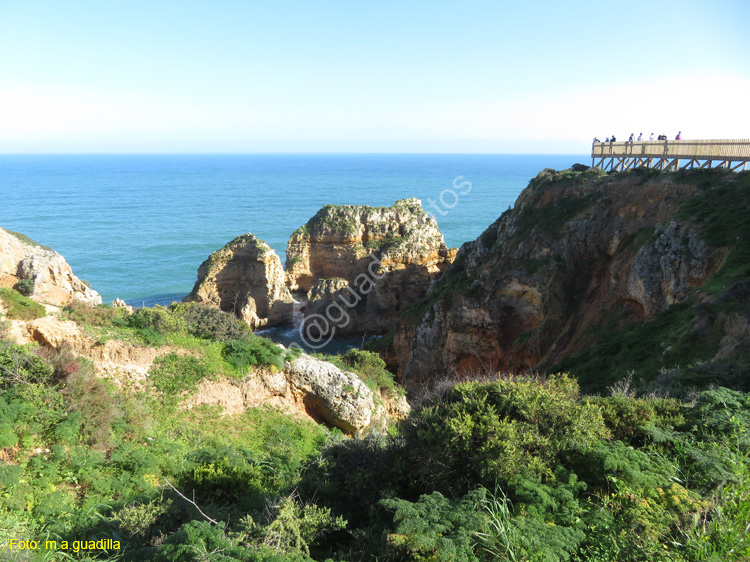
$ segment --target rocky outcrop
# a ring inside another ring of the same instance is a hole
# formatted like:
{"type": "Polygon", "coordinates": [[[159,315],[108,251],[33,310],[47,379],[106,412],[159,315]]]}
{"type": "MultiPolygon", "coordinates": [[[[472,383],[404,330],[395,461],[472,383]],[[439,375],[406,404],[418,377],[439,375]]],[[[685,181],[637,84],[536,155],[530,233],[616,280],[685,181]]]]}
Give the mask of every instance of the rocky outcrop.
{"type": "Polygon", "coordinates": [[[684,203],[699,192],[698,183],[682,176],[642,171],[611,177],[595,169],[579,173],[545,170],[521,193],[513,209],[506,212],[475,241],[462,246],[453,265],[447,269],[425,300],[416,307],[415,320],[402,321],[395,336],[390,362],[396,365],[406,387],[416,389],[435,377],[455,372],[460,376],[482,369],[519,371],[546,368],[592,344],[601,326],[647,320],[682,299],[712,276],[724,262],[728,249],[707,245],[691,220],[678,214],[684,203]]]}
{"type": "Polygon", "coordinates": [[[186,401],[184,406],[189,408],[205,404],[221,406],[226,414],[236,414],[253,407],[270,406],[338,428],[348,433],[360,435],[367,431],[384,432],[389,422],[405,418],[410,413],[410,407],[403,396],[379,396],[373,393],[356,374],[344,371],[328,362],[304,355],[287,363],[283,371],[266,368],[255,368],[243,381],[207,380],[200,382],[197,393],[186,401]]]}
{"type": "Polygon", "coordinates": [[[280,260],[274,251],[268,245],[251,234],[245,234],[234,239],[219,250],[212,253],[207,260],[202,263],[198,271],[198,279],[192,291],[184,300],[212,305],[247,321],[253,329],[262,328],[291,323],[292,309],[294,301],[285,284],[284,272],[280,260]]]}
{"type": "MultiPolygon", "coordinates": [[[[375,393],[369,389],[357,374],[343,370],[329,362],[303,355],[286,363],[284,370],[267,366],[253,367],[243,379],[214,378],[200,382],[195,392],[185,399],[181,407],[188,408],[208,404],[222,407],[226,415],[240,414],[250,408],[268,406],[358,435],[371,431],[385,433],[389,424],[408,416],[410,408],[404,396],[393,393],[375,393]]],[[[50,315],[30,321],[11,321],[2,336],[20,344],[35,342],[51,350],[67,350],[77,356],[91,360],[98,376],[109,379],[120,387],[137,390],[146,390],[150,368],[157,357],[171,353],[187,354],[191,351],[168,346],[157,348],[133,345],[116,339],[98,340],[79,326],[76,322],[59,318],[59,311],[50,307],[50,315]]],[[[5,318],[0,305],[0,322],[5,318]]]]}
{"type": "Polygon", "coordinates": [[[290,383],[303,394],[307,410],[313,413],[313,417],[318,417],[330,424],[352,433],[360,433],[370,425],[376,410],[376,405],[373,393],[355,374],[343,371],[331,363],[304,355],[286,364],[290,383]]]}
{"type": "Polygon", "coordinates": [[[418,198],[396,201],[392,207],[346,206],[327,205],[293,234],[288,244],[286,267],[287,283],[291,290],[307,292],[306,316],[321,315],[334,324],[338,335],[358,333],[381,333],[392,328],[401,313],[426,295],[430,282],[451,263],[457,250],[447,247],[434,219],[424,211],[418,198]]]}
{"type": "Polygon", "coordinates": [[[21,282],[29,280],[28,289],[34,288],[29,297],[37,301],[54,305],[65,305],[75,300],[99,305],[102,300],[99,294],[86,283],[75,276],[70,266],[60,254],[51,249],[38,244],[23,235],[0,228],[0,287],[16,287],[21,282]]]}

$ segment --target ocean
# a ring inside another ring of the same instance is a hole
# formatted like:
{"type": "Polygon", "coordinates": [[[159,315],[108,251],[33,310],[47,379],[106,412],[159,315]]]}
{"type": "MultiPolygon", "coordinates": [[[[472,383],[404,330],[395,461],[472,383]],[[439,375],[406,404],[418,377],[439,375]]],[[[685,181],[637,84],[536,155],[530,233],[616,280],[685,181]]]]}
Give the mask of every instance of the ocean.
{"type": "Polygon", "coordinates": [[[584,155],[420,155],[414,154],[258,155],[0,155],[0,227],[22,233],[64,255],[77,276],[90,282],[107,303],[119,297],[136,306],[172,303],[189,293],[197,277],[197,269],[210,253],[239,235],[251,232],[274,248],[284,263],[286,245],[291,234],[326,204],[364,204],[390,207],[397,199],[420,197],[426,210],[432,210],[448,244],[456,247],[475,238],[514,202],[519,193],[538,172],[545,168],[563,169],[590,159],[584,155]]]}

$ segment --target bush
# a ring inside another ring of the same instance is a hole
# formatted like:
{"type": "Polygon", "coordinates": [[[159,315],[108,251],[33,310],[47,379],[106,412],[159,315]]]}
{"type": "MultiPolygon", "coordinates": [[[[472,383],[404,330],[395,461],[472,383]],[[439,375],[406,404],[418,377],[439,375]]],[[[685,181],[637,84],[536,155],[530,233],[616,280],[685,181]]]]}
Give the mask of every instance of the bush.
{"type": "Polygon", "coordinates": [[[734,442],[740,450],[746,451],[750,449],[750,394],[745,394],[725,388],[718,389],[701,393],[695,406],[690,412],[688,417],[692,430],[705,440],[712,441],[721,436],[728,438],[734,442]]]}
{"type": "Polygon", "coordinates": [[[20,279],[16,284],[15,289],[22,295],[27,297],[31,296],[34,292],[35,286],[35,279],[20,279]]]}
{"type": "Polygon", "coordinates": [[[180,356],[173,352],[155,359],[149,372],[149,379],[155,388],[166,395],[175,396],[188,392],[195,391],[198,382],[212,375],[202,359],[192,356],[180,356]]]}
{"type": "Polygon", "coordinates": [[[344,370],[351,370],[355,371],[370,389],[377,393],[384,392],[395,394],[402,394],[405,392],[402,386],[397,383],[393,374],[386,369],[386,364],[376,352],[351,349],[344,354],[339,356],[324,357],[324,359],[332,362],[344,370]]]}
{"type": "Polygon", "coordinates": [[[456,385],[439,399],[429,402],[413,413],[404,431],[406,440],[407,464],[418,479],[429,489],[465,492],[472,486],[492,487],[498,482],[505,482],[519,473],[538,479],[552,478],[554,467],[562,452],[588,449],[608,434],[599,409],[579,397],[577,383],[564,374],[541,381],[530,378],[509,378],[490,383],[467,382],[456,385]]]}
{"type": "Polygon", "coordinates": [[[284,360],[285,354],[278,346],[269,340],[258,336],[251,336],[242,340],[230,340],[225,343],[222,354],[225,360],[237,370],[242,373],[246,372],[251,366],[260,365],[269,365],[274,366],[280,369],[284,368],[284,360]]]}
{"type": "Polygon", "coordinates": [[[236,507],[240,505],[246,508],[259,508],[262,504],[260,495],[263,490],[264,475],[261,466],[247,450],[225,446],[213,448],[205,448],[194,451],[187,456],[187,464],[190,468],[180,476],[177,486],[190,492],[188,496],[198,498],[201,504],[221,505],[225,503],[236,507]]]}
{"type": "Polygon", "coordinates": [[[321,508],[313,504],[302,505],[295,493],[283,498],[273,506],[273,519],[262,531],[262,540],[264,544],[277,552],[310,556],[310,547],[319,536],[345,528],[347,522],[341,517],[332,517],[330,508],[321,508]]]}
{"type": "Polygon", "coordinates": [[[17,345],[0,342],[0,389],[5,389],[15,385],[24,384],[33,384],[37,383],[46,384],[52,383],[55,379],[55,370],[39,353],[40,349],[37,344],[17,345]]]}
{"type": "Polygon", "coordinates": [[[472,552],[476,534],[480,531],[483,525],[483,517],[480,511],[482,502],[485,498],[485,490],[476,490],[457,500],[452,500],[437,492],[421,496],[416,503],[400,499],[387,499],[379,501],[381,506],[394,512],[395,533],[388,535],[389,541],[397,551],[403,554],[410,560],[428,560],[436,562],[475,562],[479,559],[472,552]]]}
{"type": "Polygon", "coordinates": [[[66,378],[64,391],[72,410],[81,414],[82,424],[82,432],[85,442],[91,445],[107,446],[110,442],[116,424],[121,424],[125,417],[119,392],[111,382],[98,378],[92,370],[86,369],[71,374],[66,378]]]}
{"type": "Polygon", "coordinates": [[[643,446],[647,440],[651,428],[656,426],[671,430],[677,425],[684,423],[684,408],[676,399],[639,399],[620,394],[604,398],[593,398],[592,402],[600,407],[604,421],[613,438],[621,440],[632,445],[643,446]]]}
{"type": "Polygon", "coordinates": [[[4,302],[7,309],[6,316],[10,319],[29,321],[38,318],[46,316],[45,308],[40,304],[24,296],[16,290],[7,288],[0,288],[0,299],[4,302]]]}
{"type": "Polygon", "coordinates": [[[250,327],[244,322],[232,315],[217,308],[202,304],[194,303],[173,304],[169,309],[176,315],[182,318],[189,333],[200,338],[219,341],[242,340],[250,334],[250,327]]]}
{"type": "Polygon", "coordinates": [[[63,307],[63,312],[68,319],[85,326],[110,327],[118,326],[123,327],[127,325],[123,315],[126,312],[122,309],[117,309],[102,305],[97,306],[82,302],[74,301],[63,307]]]}

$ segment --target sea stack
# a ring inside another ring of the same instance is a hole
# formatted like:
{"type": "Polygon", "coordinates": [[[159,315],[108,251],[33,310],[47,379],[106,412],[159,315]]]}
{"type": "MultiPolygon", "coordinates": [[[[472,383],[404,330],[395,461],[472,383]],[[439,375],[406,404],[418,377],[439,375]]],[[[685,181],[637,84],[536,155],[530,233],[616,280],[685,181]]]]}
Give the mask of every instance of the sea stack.
{"type": "Polygon", "coordinates": [[[426,295],[431,282],[454,260],[457,249],[447,247],[435,220],[423,210],[420,199],[401,199],[390,207],[374,207],[358,205],[326,205],[293,234],[288,244],[286,266],[287,284],[291,290],[305,292],[308,300],[306,315],[319,314],[327,316],[336,326],[337,334],[383,333],[393,328],[399,315],[426,295]]]}
{"type": "Polygon", "coordinates": [[[249,233],[238,237],[210,255],[200,266],[198,272],[198,279],[192,291],[183,301],[194,302],[212,305],[233,314],[249,323],[252,329],[271,327],[291,323],[293,299],[285,284],[284,273],[279,256],[265,242],[249,233]]]}

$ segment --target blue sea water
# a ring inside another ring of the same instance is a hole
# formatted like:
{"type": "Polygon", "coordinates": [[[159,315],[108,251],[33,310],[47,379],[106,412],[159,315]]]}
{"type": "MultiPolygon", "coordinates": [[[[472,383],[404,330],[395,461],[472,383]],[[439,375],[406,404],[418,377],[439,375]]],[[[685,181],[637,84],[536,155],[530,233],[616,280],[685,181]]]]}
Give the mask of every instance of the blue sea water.
{"type": "Polygon", "coordinates": [[[251,232],[274,248],[282,259],[291,233],[327,204],[364,204],[387,207],[402,198],[419,197],[427,211],[432,210],[449,246],[457,246],[474,239],[510,205],[533,176],[545,168],[563,169],[588,159],[585,155],[307,155],[0,155],[0,226],[26,235],[62,253],[78,277],[89,281],[107,303],[118,297],[135,304],[168,304],[189,294],[196,279],[198,266],[214,251],[238,235],[251,232]]]}

